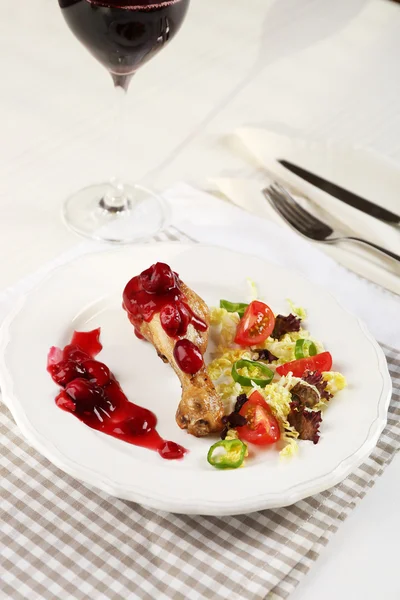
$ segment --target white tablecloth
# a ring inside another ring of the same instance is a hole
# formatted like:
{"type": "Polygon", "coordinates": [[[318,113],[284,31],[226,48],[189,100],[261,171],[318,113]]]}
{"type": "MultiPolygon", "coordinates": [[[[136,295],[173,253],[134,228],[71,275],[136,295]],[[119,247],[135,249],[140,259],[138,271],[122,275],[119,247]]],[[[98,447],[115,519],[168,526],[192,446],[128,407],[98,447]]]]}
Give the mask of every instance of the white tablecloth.
{"type": "MultiPolygon", "coordinates": [[[[400,129],[398,59],[400,47],[400,6],[385,0],[209,0],[193,0],[187,21],[173,44],[136,76],[131,85],[127,124],[127,178],[144,180],[159,189],[179,178],[207,187],[209,178],[221,176],[260,177],[254,163],[232,139],[231,132],[243,125],[277,126],[281,124],[324,138],[368,146],[395,160],[400,158],[400,129]],[[292,84],[301,72],[301,84],[292,84]]],[[[82,185],[107,178],[110,156],[108,140],[112,122],[113,90],[105,72],[75,40],[60,17],[57,0],[3,2],[0,23],[0,55],[2,59],[0,106],[1,141],[0,146],[0,250],[1,254],[0,287],[6,287],[75,243],[77,238],[65,229],[60,218],[60,206],[66,195],[82,185]]],[[[357,600],[398,599],[400,595],[395,547],[400,526],[398,507],[400,462],[397,457],[371,492],[344,524],[315,567],[292,597],[297,600],[332,599],[344,594],[357,600]]]]}

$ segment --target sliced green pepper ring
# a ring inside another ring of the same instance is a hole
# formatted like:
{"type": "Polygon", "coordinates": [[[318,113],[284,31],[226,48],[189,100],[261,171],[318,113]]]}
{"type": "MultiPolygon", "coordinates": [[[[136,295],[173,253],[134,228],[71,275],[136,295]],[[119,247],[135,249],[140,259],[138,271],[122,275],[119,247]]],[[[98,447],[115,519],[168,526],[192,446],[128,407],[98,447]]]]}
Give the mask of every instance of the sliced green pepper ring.
{"type": "Polygon", "coordinates": [[[317,353],[317,349],[315,343],[310,340],[304,339],[300,339],[296,341],[295,348],[295,356],[296,360],[308,357],[315,356],[317,353]]]}
{"type": "Polygon", "coordinates": [[[231,440],[222,440],[214,444],[209,450],[207,457],[209,464],[219,469],[232,469],[240,467],[244,460],[247,448],[247,446],[240,439],[233,439],[231,440]],[[220,453],[218,451],[219,448],[223,448],[224,452],[220,453]]]}
{"type": "Polygon", "coordinates": [[[264,387],[271,382],[274,376],[274,372],[270,368],[264,364],[256,361],[242,359],[237,361],[233,364],[231,373],[233,380],[243,386],[251,386],[253,381],[257,385],[263,388],[264,387]],[[241,375],[237,370],[240,369],[245,368],[246,366],[251,373],[251,370],[256,368],[260,370],[263,376],[261,379],[259,376],[255,377],[241,375]]]}
{"type": "Polygon", "coordinates": [[[245,311],[248,306],[248,304],[242,303],[233,303],[226,300],[220,300],[220,308],[223,308],[232,313],[234,312],[238,313],[240,317],[243,317],[245,311]]]}

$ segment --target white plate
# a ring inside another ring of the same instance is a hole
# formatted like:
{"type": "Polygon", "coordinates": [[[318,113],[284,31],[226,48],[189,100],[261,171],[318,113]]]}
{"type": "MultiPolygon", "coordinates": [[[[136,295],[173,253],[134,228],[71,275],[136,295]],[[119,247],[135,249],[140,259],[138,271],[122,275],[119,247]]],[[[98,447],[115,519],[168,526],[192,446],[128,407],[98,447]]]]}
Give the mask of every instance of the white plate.
{"type": "Polygon", "coordinates": [[[360,322],[341,307],[329,294],[292,272],[255,258],[217,248],[176,244],[132,246],[84,256],[56,270],[24,298],[23,302],[5,322],[1,331],[1,347],[0,382],[4,397],[22,432],[34,447],[65,472],[114,496],[135,501],[151,508],[180,513],[217,515],[234,514],[287,505],[337,484],[367,457],[375,445],[384,426],[391,393],[391,382],[382,350],[360,322]],[[209,467],[205,457],[212,440],[194,438],[178,428],[174,416],[180,397],[180,386],[177,378],[168,365],[162,364],[151,345],[137,340],[121,306],[121,292],[128,279],[158,260],[168,262],[210,305],[217,304],[222,297],[237,301],[245,300],[248,292],[246,277],[257,281],[260,295],[277,311],[287,311],[286,297],[305,307],[310,315],[307,324],[312,333],[333,353],[335,368],[346,375],[350,386],[335,398],[326,412],[318,446],[302,441],[298,457],[283,461],[273,448],[260,453],[242,469],[222,472],[209,467]],[[90,429],[77,419],[56,407],[54,399],[58,389],[46,371],[46,357],[50,345],[64,346],[75,329],[81,330],[102,327],[103,352],[100,356],[117,376],[130,399],[154,411],[159,419],[158,430],[163,437],[182,444],[191,451],[182,461],[164,461],[156,453],[130,445],[90,429]]]}

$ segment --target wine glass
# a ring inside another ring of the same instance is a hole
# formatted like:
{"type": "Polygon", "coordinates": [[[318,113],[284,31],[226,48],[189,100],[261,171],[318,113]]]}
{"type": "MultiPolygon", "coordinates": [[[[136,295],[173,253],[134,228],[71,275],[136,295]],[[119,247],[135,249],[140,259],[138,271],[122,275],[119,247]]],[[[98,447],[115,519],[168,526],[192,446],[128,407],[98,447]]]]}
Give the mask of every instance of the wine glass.
{"type": "MultiPolygon", "coordinates": [[[[177,33],[186,15],[190,0],[58,0],[64,18],[74,34],[100,63],[105,66],[111,75],[117,95],[117,111],[120,123],[116,124],[116,143],[114,151],[117,168],[122,161],[121,141],[123,104],[132,77],[140,67],[158,53],[177,33]]],[[[168,212],[162,198],[139,185],[127,185],[115,174],[108,183],[88,186],[68,198],[64,206],[64,217],[67,224],[78,233],[92,238],[123,243],[137,241],[154,235],[164,227],[168,212]]]]}

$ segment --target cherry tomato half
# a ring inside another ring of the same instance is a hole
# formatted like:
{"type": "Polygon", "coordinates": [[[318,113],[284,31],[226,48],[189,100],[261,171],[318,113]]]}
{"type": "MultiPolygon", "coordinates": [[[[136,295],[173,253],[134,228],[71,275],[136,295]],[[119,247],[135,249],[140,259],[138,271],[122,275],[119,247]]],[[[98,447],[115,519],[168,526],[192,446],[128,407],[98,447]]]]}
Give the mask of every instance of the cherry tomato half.
{"type": "Polygon", "coordinates": [[[269,406],[262,396],[258,391],[254,391],[242,407],[239,414],[246,418],[247,424],[241,427],[237,427],[237,431],[240,439],[260,446],[272,444],[278,441],[281,435],[278,421],[273,415],[269,406]]]}
{"type": "Polygon", "coordinates": [[[238,325],[234,342],[243,346],[249,346],[256,345],[266,340],[273,331],[275,323],[275,318],[273,312],[265,303],[258,301],[254,301],[250,303],[238,325]]]}
{"type": "Polygon", "coordinates": [[[316,371],[330,371],[332,367],[332,355],[328,352],[324,352],[313,356],[304,358],[283,364],[277,367],[276,371],[279,375],[284,376],[291,372],[292,372],[295,377],[302,377],[302,376],[306,370],[316,371]]]}

